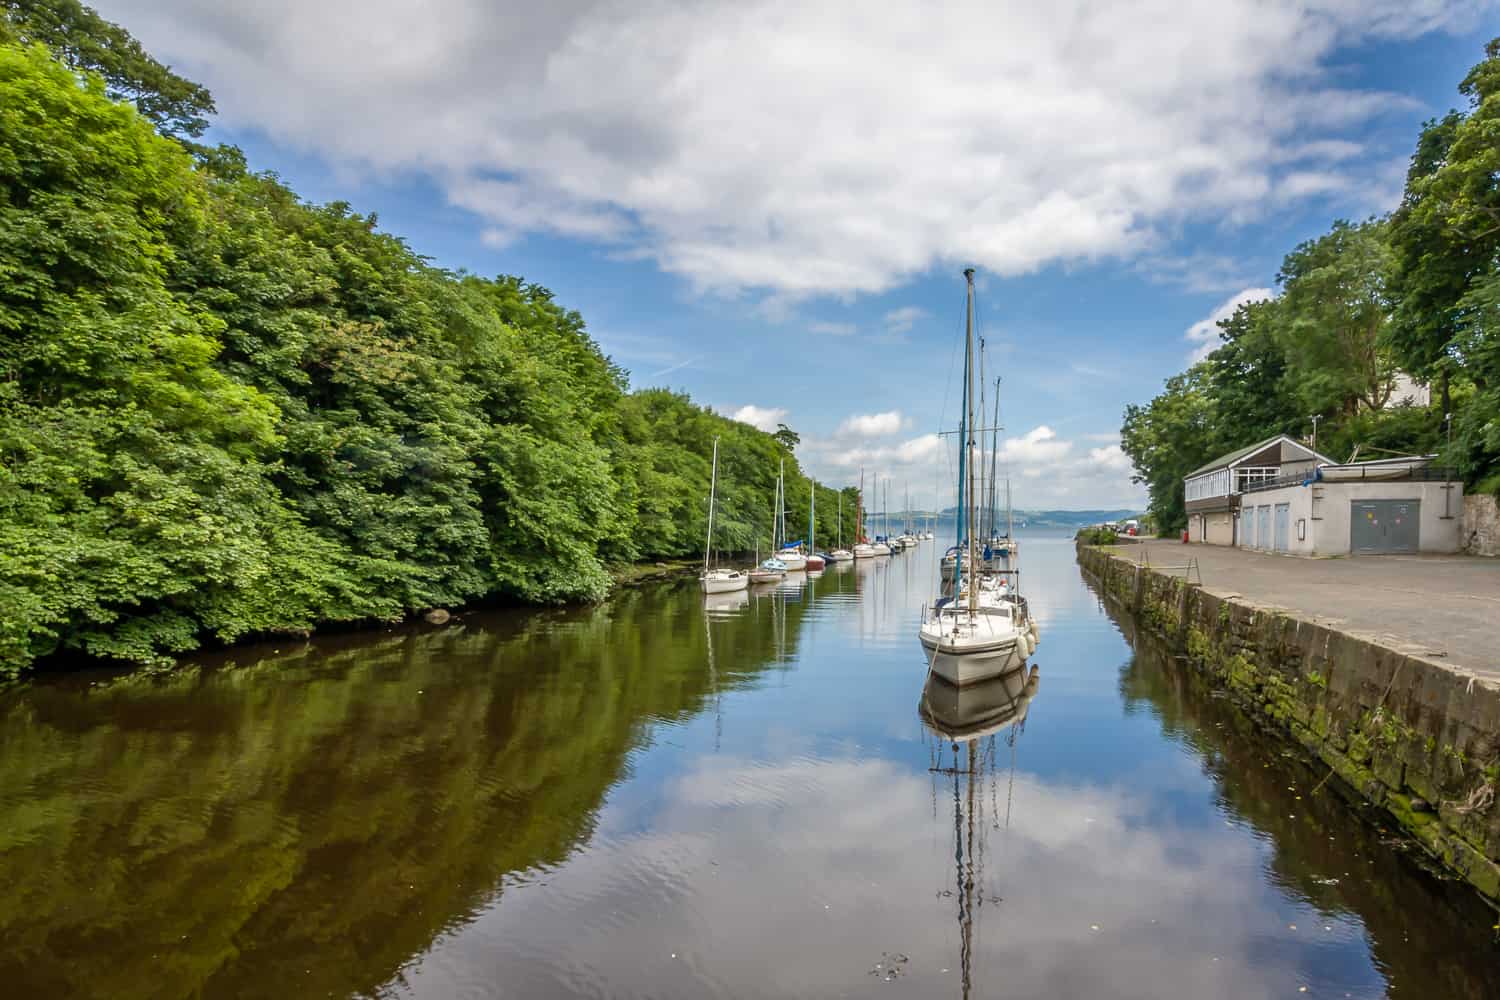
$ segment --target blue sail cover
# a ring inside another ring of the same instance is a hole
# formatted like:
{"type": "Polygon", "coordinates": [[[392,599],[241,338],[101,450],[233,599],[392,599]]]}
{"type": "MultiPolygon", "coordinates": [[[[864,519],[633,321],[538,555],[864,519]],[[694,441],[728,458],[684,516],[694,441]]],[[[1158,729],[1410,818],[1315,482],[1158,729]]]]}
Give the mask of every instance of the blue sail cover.
{"type": "Polygon", "coordinates": [[[799,539],[785,542],[782,547],[782,550],[792,549],[802,545],[803,541],[799,539]]]}

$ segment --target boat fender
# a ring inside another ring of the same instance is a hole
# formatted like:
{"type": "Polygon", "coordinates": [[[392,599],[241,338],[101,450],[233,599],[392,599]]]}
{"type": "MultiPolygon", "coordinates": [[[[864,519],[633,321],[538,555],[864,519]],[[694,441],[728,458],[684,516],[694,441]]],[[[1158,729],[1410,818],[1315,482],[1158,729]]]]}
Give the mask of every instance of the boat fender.
{"type": "Polygon", "coordinates": [[[1017,639],[1016,644],[1023,660],[1030,655],[1031,647],[1027,635],[1023,632],[1017,639]]]}
{"type": "Polygon", "coordinates": [[[1033,619],[1028,624],[1028,629],[1033,645],[1035,645],[1039,640],[1039,628],[1036,621],[1033,619]]]}

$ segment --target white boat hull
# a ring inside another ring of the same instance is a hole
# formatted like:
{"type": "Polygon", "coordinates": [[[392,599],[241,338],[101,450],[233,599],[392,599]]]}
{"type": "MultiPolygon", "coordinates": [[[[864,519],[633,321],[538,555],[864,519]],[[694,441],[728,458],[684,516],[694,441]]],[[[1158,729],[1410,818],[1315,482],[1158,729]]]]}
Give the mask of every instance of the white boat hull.
{"type": "Polygon", "coordinates": [[[748,575],[740,571],[715,571],[700,577],[701,590],[706,594],[728,593],[746,589],[749,582],[748,575]]]}
{"type": "Polygon", "coordinates": [[[782,552],[777,554],[775,558],[785,564],[788,572],[804,571],[807,567],[807,558],[799,553],[787,552],[782,552]]]}
{"type": "Polygon", "coordinates": [[[835,550],[829,554],[829,561],[835,563],[845,562],[854,560],[855,556],[853,552],[846,550],[835,550]]]}
{"type": "Polygon", "coordinates": [[[1008,616],[990,615],[982,611],[971,619],[966,611],[958,615],[946,614],[924,621],[918,636],[929,660],[931,672],[951,684],[961,686],[989,680],[1024,666],[1026,659],[1025,646],[1019,642],[1021,635],[1008,616]]]}
{"type": "Polygon", "coordinates": [[[891,555],[891,550],[889,546],[883,543],[876,543],[871,546],[872,551],[872,555],[879,556],[891,555]]]}
{"type": "Polygon", "coordinates": [[[861,543],[854,548],[852,555],[853,559],[863,559],[872,557],[876,555],[874,546],[865,543],[861,543]]]}

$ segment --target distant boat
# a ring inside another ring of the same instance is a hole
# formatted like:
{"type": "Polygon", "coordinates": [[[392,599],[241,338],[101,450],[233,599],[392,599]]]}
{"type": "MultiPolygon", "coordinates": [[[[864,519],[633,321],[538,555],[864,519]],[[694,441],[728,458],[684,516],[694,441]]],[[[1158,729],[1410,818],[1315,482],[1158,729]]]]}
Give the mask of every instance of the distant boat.
{"type": "Polygon", "coordinates": [[[830,563],[846,562],[854,559],[853,552],[842,547],[842,487],[838,495],[839,504],[838,508],[837,537],[837,546],[832,552],[827,554],[826,560],[830,563]]]}
{"type": "Polygon", "coordinates": [[[870,558],[878,554],[874,545],[864,541],[863,520],[863,508],[862,503],[864,484],[864,472],[861,468],[860,487],[858,497],[856,517],[856,543],[851,554],[856,559],[870,558]]]}
{"type": "Polygon", "coordinates": [[[717,594],[743,590],[747,588],[750,579],[743,571],[732,569],[711,567],[713,532],[716,496],[718,437],[714,438],[708,518],[708,523],[703,570],[700,576],[700,586],[705,594],[717,594]]]}
{"type": "Polygon", "coordinates": [[[774,583],[779,582],[787,576],[787,567],[785,563],[775,558],[768,558],[747,573],[750,583],[774,583]]]}
{"type": "Polygon", "coordinates": [[[809,572],[823,570],[826,561],[824,556],[816,550],[815,539],[815,512],[816,484],[809,475],[810,503],[806,563],[806,568],[809,572]]]}

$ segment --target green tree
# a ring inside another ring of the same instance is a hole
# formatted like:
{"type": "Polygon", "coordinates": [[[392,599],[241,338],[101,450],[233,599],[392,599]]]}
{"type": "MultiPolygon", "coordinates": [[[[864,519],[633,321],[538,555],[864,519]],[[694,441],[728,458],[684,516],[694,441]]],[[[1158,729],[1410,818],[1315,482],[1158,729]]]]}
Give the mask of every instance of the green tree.
{"type": "Polygon", "coordinates": [[[76,0],[3,0],[0,4],[0,42],[38,43],[46,46],[71,70],[98,74],[105,82],[111,97],[129,100],[166,135],[198,138],[207,127],[209,117],[215,110],[212,96],[206,88],[178,75],[146,53],[138,41],[125,29],[100,17],[96,11],[76,0]]]}
{"type": "Polygon", "coordinates": [[[1205,366],[1197,365],[1185,372],[1167,379],[1164,391],[1144,406],[1127,405],[1121,433],[1121,448],[1134,464],[1133,481],[1147,485],[1151,513],[1155,516],[1163,534],[1169,535],[1181,530],[1186,524],[1183,478],[1190,472],[1216,455],[1218,438],[1215,427],[1215,409],[1205,384],[1205,366]]]}
{"type": "Polygon", "coordinates": [[[1305,412],[1353,416],[1362,408],[1379,411],[1389,399],[1393,388],[1394,364],[1387,349],[1384,334],[1392,306],[1385,284],[1392,262],[1383,221],[1372,220],[1356,225],[1340,220],[1325,235],[1301,244],[1284,259],[1278,278],[1284,287],[1275,324],[1289,365],[1295,373],[1292,389],[1305,412]]]}

